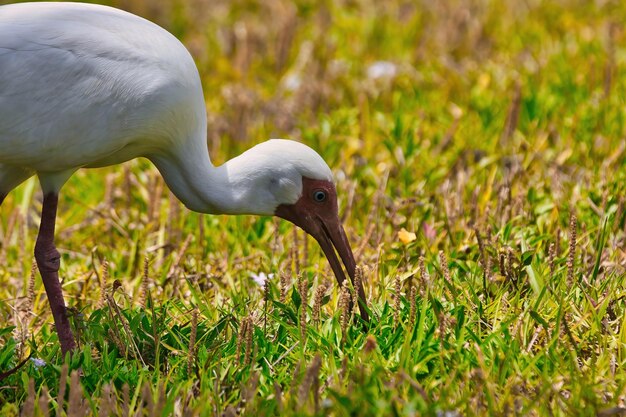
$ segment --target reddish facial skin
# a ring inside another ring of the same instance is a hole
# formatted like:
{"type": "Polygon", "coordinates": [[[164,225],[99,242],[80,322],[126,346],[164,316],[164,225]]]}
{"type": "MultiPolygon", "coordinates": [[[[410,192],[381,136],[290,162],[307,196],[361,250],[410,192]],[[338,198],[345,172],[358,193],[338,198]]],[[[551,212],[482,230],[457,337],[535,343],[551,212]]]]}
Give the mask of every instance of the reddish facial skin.
{"type": "MultiPolygon", "coordinates": [[[[340,286],[346,278],[335,251],[338,253],[344,265],[353,284],[355,275],[356,263],[346,235],[339,219],[336,190],[333,182],[322,180],[315,180],[303,177],[302,181],[303,189],[302,195],[296,203],[288,205],[284,204],[279,206],[274,215],[290,221],[304,230],[317,240],[326,256],[340,286]],[[326,198],[322,201],[317,201],[315,196],[320,197],[319,191],[323,192],[326,198]]],[[[359,307],[361,316],[364,321],[369,322],[363,285],[356,289],[359,295],[359,307]]]]}

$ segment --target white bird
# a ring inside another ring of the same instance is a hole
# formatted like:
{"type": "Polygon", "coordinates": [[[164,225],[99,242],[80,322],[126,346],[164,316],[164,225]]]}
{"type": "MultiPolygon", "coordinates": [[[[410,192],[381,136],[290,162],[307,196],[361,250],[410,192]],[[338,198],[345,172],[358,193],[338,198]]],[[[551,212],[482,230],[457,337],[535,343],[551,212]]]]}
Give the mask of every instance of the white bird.
{"type": "MultiPolygon", "coordinates": [[[[330,168],[314,150],[298,142],[278,139],[265,141],[220,166],[213,166],[208,155],[206,110],[199,73],[190,54],[175,37],[159,26],[135,15],[106,6],[75,3],[24,3],[0,6],[0,204],[9,192],[27,178],[37,174],[44,194],[40,228],[35,247],[35,255],[50,304],[63,354],[75,347],[58,276],[60,257],[54,245],[54,232],[59,190],[76,169],[117,164],[138,157],[145,157],[153,162],[174,194],[191,210],[203,213],[274,215],[290,221],[302,228],[319,242],[340,285],[345,278],[336,250],[352,280],[355,272],[355,261],[347,238],[338,216],[336,191],[330,168]]],[[[362,319],[369,320],[362,286],[358,289],[362,319]]]]}

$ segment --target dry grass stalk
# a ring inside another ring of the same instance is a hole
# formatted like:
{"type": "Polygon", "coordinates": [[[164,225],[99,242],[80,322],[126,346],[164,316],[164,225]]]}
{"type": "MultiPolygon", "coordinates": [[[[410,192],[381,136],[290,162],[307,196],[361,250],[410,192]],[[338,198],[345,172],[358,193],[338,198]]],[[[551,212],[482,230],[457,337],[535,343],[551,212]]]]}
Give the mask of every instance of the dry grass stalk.
{"type": "Polygon", "coordinates": [[[317,287],[314,297],[313,312],[313,316],[312,320],[315,325],[319,324],[321,320],[321,308],[324,296],[327,289],[327,286],[324,282],[317,287]]]}
{"type": "Polygon", "coordinates": [[[163,190],[163,183],[158,175],[156,174],[151,176],[150,181],[149,187],[150,189],[149,194],[148,205],[148,223],[153,223],[154,221],[159,219],[160,209],[163,190]]]}
{"type": "Polygon", "coordinates": [[[345,340],[349,321],[350,321],[351,311],[350,304],[351,298],[351,294],[348,285],[348,280],[345,280],[342,286],[341,291],[340,297],[339,301],[340,305],[339,307],[341,312],[340,322],[342,335],[342,339],[345,340]]]}
{"type": "MultiPolygon", "coordinates": [[[[305,373],[304,377],[298,389],[298,404],[301,406],[305,404],[309,396],[311,389],[315,384],[316,381],[319,385],[319,374],[321,366],[321,357],[319,353],[314,356],[314,357],[311,363],[307,369],[305,373]]],[[[319,401],[319,397],[317,393],[318,392],[314,392],[314,399],[317,403],[319,401]]],[[[316,408],[318,406],[316,403],[316,408]]]]}
{"type": "Polygon", "coordinates": [[[35,279],[38,269],[37,264],[34,258],[32,260],[32,264],[28,282],[27,293],[28,310],[32,312],[34,307],[35,297],[35,279]]]}
{"type": "Polygon", "coordinates": [[[198,234],[197,245],[199,250],[197,252],[201,258],[198,260],[201,260],[205,255],[205,247],[207,240],[205,236],[205,226],[204,215],[200,213],[197,214],[198,226],[198,234]]]}
{"type": "Polygon", "coordinates": [[[550,274],[549,276],[551,282],[554,276],[555,266],[555,245],[554,243],[550,243],[548,251],[549,263],[549,267],[550,274]]]}
{"type": "MultiPolygon", "coordinates": [[[[179,249],[176,255],[175,261],[171,266],[167,275],[169,277],[176,278],[175,276],[179,269],[179,267],[190,243],[193,238],[193,236],[190,232],[187,236],[185,240],[179,249]]],[[[173,282],[178,282],[175,278],[173,282]]]]}
{"type": "Polygon", "coordinates": [[[146,306],[146,302],[148,297],[149,285],[149,261],[148,256],[145,256],[144,260],[142,277],[141,282],[139,301],[139,303],[144,309],[146,306]]]}
{"type": "Polygon", "coordinates": [[[293,4],[286,2],[269,2],[278,8],[276,11],[279,18],[278,23],[278,30],[275,47],[275,57],[276,63],[275,67],[277,72],[280,73],[283,69],[288,61],[289,53],[292,47],[297,27],[297,9],[293,4]]]}
{"type": "Polygon", "coordinates": [[[106,286],[109,279],[109,265],[107,260],[104,260],[101,267],[101,272],[99,281],[100,297],[98,303],[98,308],[103,308],[106,304],[106,299],[107,295],[106,286]]]}
{"type": "Polygon", "coordinates": [[[415,324],[416,320],[416,308],[417,290],[415,286],[416,285],[411,285],[410,292],[410,298],[409,302],[410,304],[409,325],[409,329],[412,333],[412,330],[415,324]]]}
{"type": "Polygon", "coordinates": [[[357,183],[354,181],[343,181],[348,185],[346,186],[347,190],[341,193],[346,196],[345,198],[346,204],[343,210],[343,215],[342,213],[341,220],[343,224],[350,216],[352,212],[353,207],[357,188],[357,183]]]}
{"type": "Polygon", "coordinates": [[[499,263],[500,275],[504,277],[508,276],[507,275],[505,263],[505,252],[503,251],[502,250],[499,254],[499,263]]]}
{"type": "Polygon", "coordinates": [[[479,231],[475,226],[474,230],[479,248],[480,254],[480,262],[484,269],[485,269],[488,262],[488,255],[481,235],[479,231]]]}
{"type": "Polygon", "coordinates": [[[376,337],[371,334],[367,336],[365,343],[363,347],[363,351],[367,354],[369,354],[373,352],[377,349],[378,345],[376,339],[376,337]]]}
{"type": "Polygon", "coordinates": [[[8,246],[9,241],[11,238],[15,227],[18,222],[18,218],[20,215],[18,210],[14,210],[14,211],[10,217],[9,217],[7,226],[6,230],[4,234],[4,245],[8,246]]]}
{"type": "Polygon", "coordinates": [[[342,365],[339,371],[337,376],[340,381],[345,381],[345,380],[348,376],[348,357],[344,356],[342,360],[342,365]]]}
{"type": "Polygon", "coordinates": [[[305,266],[308,264],[308,260],[309,254],[308,255],[309,249],[309,244],[308,234],[304,233],[303,238],[303,252],[302,259],[305,266]]]}
{"type": "Polygon", "coordinates": [[[242,385],[241,392],[242,402],[244,405],[252,402],[257,392],[259,379],[260,379],[260,374],[257,372],[253,372],[250,377],[246,383],[242,385]]]}
{"type": "Polygon", "coordinates": [[[56,417],[62,417],[63,404],[65,403],[65,395],[67,386],[68,366],[67,361],[61,366],[61,371],[59,383],[59,387],[57,399],[57,406],[56,417]]]}
{"type": "Polygon", "coordinates": [[[577,242],[577,219],[573,211],[570,215],[569,230],[569,251],[567,265],[567,281],[569,285],[573,284],[574,280],[574,271],[575,261],[577,242]]]}
{"type": "Polygon", "coordinates": [[[271,297],[271,290],[270,279],[268,278],[264,281],[263,286],[263,295],[264,305],[267,307],[270,301],[271,297]]]}
{"type": "Polygon", "coordinates": [[[491,280],[492,276],[492,261],[491,257],[488,257],[487,259],[487,263],[484,270],[485,277],[487,280],[491,280]]]}
{"type": "Polygon", "coordinates": [[[290,388],[290,397],[293,397],[292,398],[296,396],[296,391],[298,388],[298,382],[301,376],[301,370],[302,364],[301,359],[296,365],[296,366],[292,375],[291,381],[292,381],[290,388]]]}
{"type": "Polygon", "coordinates": [[[126,359],[128,356],[128,348],[126,344],[122,343],[118,333],[117,332],[117,328],[115,331],[110,328],[108,330],[108,336],[109,338],[117,349],[119,353],[123,355],[126,359]]]}
{"type": "Polygon", "coordinates": [[[234,26],[235,54],[233,60],[233,64],[239,73],[246,73],[250,63],[252,53],[251,50],[250,45],[248,24],[244,21],[237,21],[234,26]]]}
{"type": "Polygon", "coordinates": [[[367,141],[369,127],[370,113],[368,97],[365,93],[361,92],[358,97],[359,124],[359,139],[363,141],[367,141]]]}
{"type": "Polygon", "coordinates": [[[104,207],[110,211],[114,204],[114,195],[113,191],[114,187],[113,186],[115,174],[108,174],[105,178],[104,190],[103,203],[104,207]]]}
{"type": "Polygon", "coordinates": [[[122,388],[122,408],[123,414],[122,412],[123,417],[129,417],[130,413],[130,388],[128,384],[126,383],[125,382],[122,388]]]}
{"type": "Polygon", "coordinates": [[[28,384],[27,391],[27,395],[22,408],[20,415],[23,416],[35,416],[35,406],[36,396],[34,386],[34,379],[30,377],[28,384]]]}
{"type": "Polygon", "coordinates": [[[439,255],[440,265],[442,270],[442,274],[444,278],[444,279],[450,288],[454,287],[453,286],[452,282],[448,265],[448,262],[444,252],[443,251],[439,251],[439,255]]]}
{"type": "Polygon", "coordinates": [[[279,221],[275,218],[272,219],[273,229],[273,235],[272,242],[270,248],[273,253],[279,252],[281,246],[280,243],[280,238],[281,236],[279,228],[279,221]]]}
{"type": "Polygon", "coordinates": [[[300,333],[302,345],[303,345],[306,338],[306,329],[307,331],[306,322],[306,316],[308,304],[308,279],[304,278],[301,273],[298,277],[298,291],[301,299],[300,312],[300,333]]]}
{"type": "Polygon", "coordinates": [[[81,387],[78,371],[73,370],[70,375],[70,388],[68,402],[67,417],[75,417],[88,415],[88,411],[86,408],[83,392],[82,385],[81,387]]]}
{"type": "Polygon", "coordinates": [[[501,225],[505,224],[508,220],[508,209],[510,206],[510,188],[504,184],[500,189],[498,193],[498,200],[496,208],[496,212],[500,218],[501,225]]]}
{"type": "MultiPolygon", "coordinates": [[[[153,392],[149,384],[146,380],[143,385],[140,399],[143,404],[143,410],[145,410],[149,416],[156,416],[162,414],[162,411],[165,406],[166,397],[165,390],[163,384],[159,382],[155,388],[157,392],[153,392]]],[[[141,409],[137,411],[141,412],[141,409]]]]}
{"type": "MultiPolygon", "coordinates": [[[[493,232],[492,227],[489,223],[486,228],[486,240],[488,245],[492,244],[493,242],[493,232]]],[[[488,221],[490,214],[490,206],[487,206],[485,210],[485,217],[486,221],[488,221]]]]}
{"type": "Polygon", "coordinates": [[[254,329],[254,324],[251,316],[249,316],[248,319],[246,338],[246,346],[244,362],[245,366],[250,365],[252,358],[252,349],[254,329]]]}
{"type": "Polygon", "coordinates": [[[264,314],[264,334],[267,334],[267,323],[268,309],[270,305],[271,291],[270,283],[270,279],[269,278],[264,281],[263,286],[263,296],[264,304],[263,302],[264,314]]]}
{"type": "Polygon", "coordinates": [[[141,387],[141,392],[139,397],[140,401],[139,404],[142,404],[142,409],[146,410],[148,415],[153,415],[152,413],[154,406],[154,401],[152,393],[149,385],[146,380],[141,387]]]}
{"type": "Polygon", "coordinates": [[[155,416],[161,414],[166,404],[167,397],[165,384],[163,381],[159,381],[157,385],[157,399],[154,403],[154,408],[152,414],[155,416]]]}
{"type": "Polygon", "coordinates": [[[507,247],[507,277],[512,281],[517,281],[517,274],[514,268],[515,262],[515,256],[512,249],[509,247],[507,247]]]}
{"type": "Polygon", "coordinates": [[[240,415],[239,414],[236,408],[232,405],[228,405],[224,411],[220,416],[221,417],[237,417],[240,415]]]}
{"type": "Polygon", "coordinates": [[[376,223],[368,223],[369,225],[359,244],[359,245],[354,252],[355,260],[359,261],[360,256],[367,246],[369,242],[373,235],[376,228],[376,223]]]}
{"type": "MultiPolygon", "coordinates": [[[[125,339],[130,342],[129,345],[135,350],[126,349],[127,354],[132,352],[132,355],[137,358],[138,357],[145,366],[145,362],[137,345],[136,344],[128,322],[124,315],[122,314],[121,310],[115,301],[112,295],[107,295],[107,302],[109,306],[112,318],[113,318],[114,314],[122,324],[126,336],[125,339]]],[[[117,334],[119,340],[121,341],[120,335],[117,334]]],[[[116,333],[117,331],[116,325],[114,326],[116,333]]]]}
{"type": "MultiPolygon", "coordinates": [[[[167,217],[166,234],[167,237],[170,242],[178,242],[180,239],[180,235],[181,231],[179,227],[180,209],[180,204],[172,192],[169,192],[168,195],[169,199],[168,204],[169,208],[169,212],[167,217]]],[[[169,255],[171,248],[168,246],[165,251],[166,255],[169,255]]]]}
{"type": "Polygon", "coordinates": [[[45,416],[50,416],[49,405],[50,400],[50,396],[47,387],[43,386],[41,389],[41,391],[38,402],[39,412],[40,415],[45,416]]]}
{"type": "MultiPolygon", "coordinates": [[[[480,186],[478,186],[473,190],[470,202],[470,216],[469,223],[472,227],[476,233],[478,238],[478,234],[476,224],[478,217],[479,208],[478,207],[478,196],[480,192],[480,186]]],[[[480,242],[479,245],[480,247],[480,242]]]]}
{"type": "MultiPolygon", "coordinates": [[[[386,188],[389,175],[388,169],[383,175],[378,188],[374,194],[371,208],[367,218],[367,223],[369,226],[354,253],[355,257],[358,263],[360,256],[374,235],[380,222],[376,221],[377,219],[381,204],[384,197],[384,192],[386,188]]],[[[374,240],[376,240],[376,246],[378,246],[382,238],[382,233],[378,233],[374,240]]]]}
{"type": "Polygon", "coordinates": [[[278,415],[281,415],[283,410],[283,394],[282,389],[279,383],[275,380],[274,379],[273,385],[274,387],[275,401],[277,405],[277,409],[278,415]]]}
{"type": "Polygon", "coordinates": [[[394,323],[398,323],[399,316],[401,307],[401,282],[400,278],[397,273],[394,278],[394,300],[393,317],[394,323]]]}
{"type": "Polygon", "coordinates": [[[358,313],[359,305],[359,296],[360,298],[359,290],[362,286],[363,278],[363,267],[357,266],[355,270],[354,289],[353,287],[354,292],[353,297],[353,309],[352,313],[353,315],[358,313]]]}
{"type": "Polygon", "coordinates": [[[503,144],[512,136],[516,129],[518,124],[520,108],[522,98],[521,89],[521,84],[518,82],[516,82],[512,101],[510,107],[509,107],[506,121],[502,136],[501,137],[501,144],[503,144]]]}
{"type": "MultiPolygon", "coordinates": [[[[581,233],[577,233],[577,246],[581,247],[582,253],[579,258],[579,260],[582,265],[583,270],[592,270],[595,259],[593,256],[588,256],[588,251],[589,245],[585,245],[584,242],[581,246],[579,241],[587,236],[587,228],[585,223],[580,224],[581,233]]],[[[587,279],[583,273],[581,277],[588,285],[587,279]]]]}
{"type": "Polygon", "coordinates": [[[236,357],[239,365],[243,364],[242,363],[240,358],[244,341],[246,340],[246,336],[248,323],[247,317],[243,319],[242,318],[241,322],[237,339],[236,348],[236,357]]]}
{"type": "Polygon", "coordinates": [[[289,284],[289,277],[286,272],[281,272],[280,275],[280,302],[283,304],[287,303],[286,302],[287,293],[289,284]]]}
{"type": "Polygon", "coordinates": [[[103,386],[100,400],[99,409],[99,417],[109,417],[117,414],[116,400],[113,394],[113,389],[110,382],[103,386]]]}
{"type": "MultiPolygon", "coordinates": [[[[28,226],[27,221],[21,221],[20,227],[22,229],[18,233],[17,240],[18,238],[18,259],[24,259],[29,255],[26,251],[26,237],[28,234],[28,226]]],[[[23,277],[26,273],[24,268],[24,264],[20,262],[21,274],[23,277]]],[[[19,219],[21,220],[22,216],[20,214],[19,219]]]]}
{"type": "Polygon", "coordinates": [[[385,191],[387,188],[390,170],[388,169],[382,174],[380,183],[378,188],[376,192],[377,198],[376,196],[375,206],[370,213],[371,218],[373,223],[376,227],[375,247],[378,247],[381,243],[383,235],[381,228],[381,221],[376,221],[381,207],[384,207],[385,191]]]}
{"type": "Polygon", "coordinates": [[[430,291],[430,276],[428,271],[425,265],[425,259],[423,255],[420,255],[418,263],[419,267],[421,280],[423,288],[427,289],[426,290],[426,291],[430,291]]]}
{"type": "Polygon", "coordinates": [[[616,72],[617,72],[615,56],[615,47],[616,37],[619,30],[620,30],[616,22],[609,24],[607,40],[607,60],[604,67],[603,76],[603,90],[605,99],[610,97],[611,90],[613,83],[613,78],[616,72]]]}
{"type": "Polygon", "coordinates": [[[195,348],[197,332],[198,310],[197,308],[194,308],[192,312],[191,331],[189,343],[188,354],[187,371],[187,375],[190,376],[192,375],[192,371],[196,360],[196,352],[195,348]]]}
{"type": "Polygon", "coordinates": [[[124,188],[124,192],[126,199],[125,198],[126,206],[126,213],[130,218],[130,211],[133,205],[132,198],[132,191],[131,187],[133,182],[131,178],[130,163],[123,164],[124,188]]]}

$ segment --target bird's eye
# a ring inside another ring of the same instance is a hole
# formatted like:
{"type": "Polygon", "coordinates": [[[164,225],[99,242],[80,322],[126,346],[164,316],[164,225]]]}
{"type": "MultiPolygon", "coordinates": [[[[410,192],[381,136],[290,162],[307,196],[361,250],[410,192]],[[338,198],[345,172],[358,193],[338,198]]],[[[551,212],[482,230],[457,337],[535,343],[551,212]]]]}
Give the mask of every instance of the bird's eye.
{"type": "Polygon", "coordinates": [[[325,192],[321,190],[315,190],[312,195],[315,202],[321,202],[325,201],[327,197],[326,192],[325,192]]]}

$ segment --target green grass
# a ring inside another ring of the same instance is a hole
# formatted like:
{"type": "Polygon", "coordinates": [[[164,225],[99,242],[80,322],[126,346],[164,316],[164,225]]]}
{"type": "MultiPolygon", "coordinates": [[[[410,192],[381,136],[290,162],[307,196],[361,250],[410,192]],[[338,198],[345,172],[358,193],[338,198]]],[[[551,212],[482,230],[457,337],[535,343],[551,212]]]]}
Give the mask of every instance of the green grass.
{"type": "Polygon", "coordinates": [[[335,171],[346,229],[363,272],[373,322],[365,332],[358,317],[346,324],[338,287],[317,245],[286,223],[267,218],[206,216],[187,211],[168,192],[155,169],[143,159],[122,166],[77,172],[62,190],[56,240],[62,254],[61,277],[82,349],[64,366],[42,284],[38,275],[32,288],[29,277],[42,197],[33,179],[8,196],[0,211],[0,372],[11,368],[29,356],[46,361],[43,367],[31,361],[0,384],[0,415],[58,409],[61,389],[67,415],[129,412],[135,415],[399,415],[616,415],[626,399],[626,120],[624,111],[626,98],[626,6],[620,2],[481,2],[347,2],[204,2],[185,0],[155,3],[133,0],[126,7],[163,25],[182,39],[194,54],[202,76],[210,119],[209,138],[213,161],[220,163],[269,136],[299,139],[318,150],[335,171]],[[369,79],[368,67],[379,59],[395,63],[396,75],[387,79],[369,79]],[[274,273],[266,298],[250,273],[274,273]],[[319,322],[314,321],[314,295],[322,283],[331,284],[323,295],[319,322]],[[193,310],[197,311],[195,355],[189,355],[193,310]],[[397,233],[403,228],[418,235],[415,241],[403,244],[397,233]],[[305,301],[297,288],[298,274],[307,286],[305,301]],[[289,282],[281,303],[281,272],[289,282]],[[576,244],[572,243],[570,217],[575,218],[576,244]],[[286,88],[288,78],[301,80],[294,90],[286,88]],[[101,281],[112,299],[101,298],[101,281]],[[143,279],[144,259],[148,258],[148,273],[143,279]]]}

